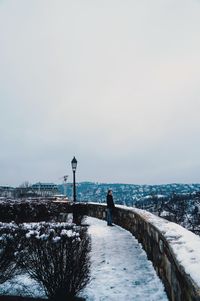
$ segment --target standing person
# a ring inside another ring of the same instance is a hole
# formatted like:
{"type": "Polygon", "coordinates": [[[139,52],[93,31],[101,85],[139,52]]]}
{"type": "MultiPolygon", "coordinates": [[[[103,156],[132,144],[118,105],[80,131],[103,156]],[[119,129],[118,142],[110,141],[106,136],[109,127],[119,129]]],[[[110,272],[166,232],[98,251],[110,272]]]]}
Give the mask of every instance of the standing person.
{"type": "Polygon", "coordinates": [[[109,226],[113,226],[112,221],[113,213],[113,209],[114,211],[115,205],[113,199],[112,190],[108,190],[107,197],[107,225],[109,226]]]}

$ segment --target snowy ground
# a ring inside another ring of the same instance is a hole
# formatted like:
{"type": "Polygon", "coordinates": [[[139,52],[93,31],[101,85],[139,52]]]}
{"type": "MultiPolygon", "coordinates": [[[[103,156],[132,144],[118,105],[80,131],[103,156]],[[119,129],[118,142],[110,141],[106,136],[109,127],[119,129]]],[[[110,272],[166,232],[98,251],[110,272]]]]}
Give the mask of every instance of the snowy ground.
{"type": "MultiPolygon", "coordinates": [[[[147,260],[147,257],[141,246],[133,236],[127,231],[118,226],[110,227],[107,226],[105,221],[92,218],[87,218],[87,223],[90,223],[89,232],[92,238],[91,267],[91,280],[90,282],[81,295],[85,297],[87,301],[146,301],[166,301],[168,300],[162,283],[157,276],[151,262],[147,260]]],[[[44,297],[44,292],[36,282],[27,277],[27,275],[22,275],[14,278],[12,280],[0,285],[0,294],[16,295],[14,294],[44,297]]]]}
{"type": "Polygon", "coordinates": [[[33,297],[38,298],[36,297],[46,298],[45,295],[45,293],[43,289],[37,282],[30,278],[27,274],[22,274],[24,275],[20,275],[16,276],[12,279],[0,285],[0,295],[7,295],[20,296],[33,297]]]}
{"type": "Polygon", "coordinates": [[[108,227],[104,221],[92,218],[88,218],[87,221],[90,224],[89,231],[92,237],[92,250],[91,257],[92,261],[91,274],[91,281],[82,294],[89,301],[120,301],[164,301],[168,300],[164,288],[153,267],[151,262],[147,258],[146,254],[143,250],[141,246],[133,236],[127,231],[118,226],[108,227]]]}
{"type": "Polygon", "coordinates": [[[185,274],[191,275],[190,276],[197,287],[200,287],[200,272],[199,274],[200,266],[200,237],[191,232],[179,225],[159,217],[147,211],[135,208],[128,208],[125,206],[121,206],[116,206],[118,207],[130,211],[134,212],[140,215],[146,221],[151,224],[159,230],[165,238],[168,243],[171,252],[175,256],[176,260],[181,267],[181,269],[185,271],[185,274]]]}

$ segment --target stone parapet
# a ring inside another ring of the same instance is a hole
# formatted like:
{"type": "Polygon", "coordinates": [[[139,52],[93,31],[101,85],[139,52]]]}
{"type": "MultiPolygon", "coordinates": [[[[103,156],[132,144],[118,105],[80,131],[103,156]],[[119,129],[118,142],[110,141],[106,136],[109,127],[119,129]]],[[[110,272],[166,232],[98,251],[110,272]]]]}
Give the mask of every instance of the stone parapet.
{"type": "MultiPolygon", "coordinates": [[[[184,266],[176,252],[177,246],[178,246],[181,252],[187,252],[182,256],[188,256],[187,260],[189,265],[191,264],[190,259],[195,261],[195,256],[199,257],[195,250],[192,250],[190,245],[187,246],[187,241],[181,239],[184,235],[193,237],[191,238],[196,240],[194,242],[200,246],[200,238],[189,231],[180,226],[155,216],[154,215],[143,210],[121,206],[116,206],[114,214],[114,223],[131,232],[138,240],[142,245],[146,252],[148,257],[152,262],[156,271],[163,282],[167,293],[170,300],[175,301],[200,301],[200,287],[198,282],[199,276],[195,277],[195,275],[188,274],[187,270],[188,266],[184,266]],[[183,250],[181,250],[181,244],[183,244],[183,250]],[[169,231],[174,229],[174,231],[169,231]]],[[[88,203],[90,204],[86,204],[87,208],[87,214],[90,216],[106,220],[106,206],[103,204],[88,203]]],[[[196,267],[200,274],[200,263],[197,261],[199,268],[196,267]]],[[[198,252],[200,253],[200,247],[198,252]]]]}
{"type": "MultiPolygon", "coordinates": [[[[200,301],[200,237],[178,225],[156,216],[144,210],[130,207],[120,206],[116,206],[114,213],[114,223],[131,232],[138,240],[142,245],[147,254],[148,258],[152,261],[155,269],[162,280],[169,298],[172,301],[200,301]]],[[[69,213],[73,213],[74,221],[81,222],[82,216],[86,215],[106,220],[106,204],[92,203],[68,203],[45,201],[24,201],[6,202],[0,203],[0,222],[7,222],[14,221],[18,223],[24,222],[47,221],[52,219],[65,221],[69,213]]]]}

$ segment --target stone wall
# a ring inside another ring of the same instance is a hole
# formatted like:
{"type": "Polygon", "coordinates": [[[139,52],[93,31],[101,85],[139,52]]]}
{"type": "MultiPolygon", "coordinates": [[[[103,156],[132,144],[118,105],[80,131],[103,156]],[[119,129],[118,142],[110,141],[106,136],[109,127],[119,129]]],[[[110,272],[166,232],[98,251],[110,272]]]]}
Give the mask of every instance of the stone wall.
{"type": "MultiPolygon", "coordinates": [[[[138,240],[142,245],[146,252],[149,259],[153,262],[155,269],[162,280],[170,300],[175,301],[200,301],[200,282],[197,284],[194,273],[195,270],[200,274],[200,238],[178,225],[157,217],[146,211],[134,208],[120,206],[116,206],[114,217],[114,223],[131,232],[138,240]],[[192,275],[186,272],[186,265],[180,263],[180,257],[178,261],[177,252],[174,252],[173,246],[181,246],[181,244],[186,244],[185,249],[184,258],[188,256],[189,267],[196,265],[196,269],[192,269],[192,275]],[[196,248],[194,251],[188,243],[180,239],[185,236],[195,240],[196,244],[196,248]],[[168,229],[173,230],[173,224],[175,229],[178,228],[178,232],[166,235],[168,229]],[[198,257],[199,261],[192,261],[198,257]]],[[[45,202],[44,201],[32,202],[24,202],[0,203],[0,221],[7,222],[11,221],[22,222],[29,222],[54,219],[65,220],[68,213],[73,212],[74,220],[79,221],[84,214],[93,217],[106,220],[106,208],[105,204],[91,203],[78,203],[74,204],[45,202]]],[[[200,278],[196,277],[197,281],[200,278]]]]}
{"type": "MultiPolygon", "coordinates": [[[[200,301],[200,287],[197,286],[193,280],[185,271],[183,266],[179,264],[176,257],[173,253],[168,242],[162,232],[149,221],[145,214],[140,214],[137,209],[130,208],[121,206],[116,207],[114,217],[114,223],[131,232],[138,240],[142,245],[146,252],[148,257],[153,263],[154,267],[165,286],[166,291],[170,300],[175,301],[200,301]]],[[[86,205],[88,215],[94,217],[106,220],[106,206],[101,204],[90,203],[86,205]]]]}

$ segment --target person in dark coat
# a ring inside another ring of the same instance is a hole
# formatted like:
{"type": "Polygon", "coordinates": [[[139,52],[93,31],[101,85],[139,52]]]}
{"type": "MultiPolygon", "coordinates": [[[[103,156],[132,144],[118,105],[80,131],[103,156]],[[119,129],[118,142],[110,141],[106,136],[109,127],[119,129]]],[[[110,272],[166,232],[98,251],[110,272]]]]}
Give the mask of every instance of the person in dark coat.
{"type": "Polygon", "coordinates": [[[108,190],[107,197],[107,225],[109,226],[113,226],[112,221],[113,213],[113,209],[114,211],[115,205],[113,199],[112,190],[108,190]]]}

